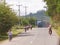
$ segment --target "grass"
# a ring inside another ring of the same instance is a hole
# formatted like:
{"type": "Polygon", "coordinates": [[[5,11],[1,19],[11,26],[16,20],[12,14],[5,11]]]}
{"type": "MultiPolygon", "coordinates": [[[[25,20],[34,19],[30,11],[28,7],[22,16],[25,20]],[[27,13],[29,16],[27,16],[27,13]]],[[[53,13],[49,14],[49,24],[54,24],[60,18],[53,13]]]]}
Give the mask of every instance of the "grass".
{"type": "Polygon", "coordinates": [[[23,29],[14,29],[12,30],[13,36],[19,35],[18,34],[23,32],[23,29]]]}
{"type": "Polygon", "coordinates": [[[60,45],[60,27],[59,27],[55,30],[59,36],[59,44],[57,45],[60,45]]]}
{"type": "MultiPolygon", "coordinates": [[[[23,32],[23,29],[18,29],[15,27],[14,27],[10,30],[12,30],[13,37],[17,36],[18,34],[23,32]]],[[[3,35],[1,36],[0,34],[0,42],[8,39],[8,35],[6,34],[7,35],[3,35]]]]}
{"type": "Polygon", "coordinates": [[[60,27],[59,27],[56,29],[55,30],[60,37],[60,27]]]}
{"type": "Polygon", "coordinates": [[[4,36],[0,36],[0,41],[2,41],[8,39],[8,36],[6,35],[4,36]]]}

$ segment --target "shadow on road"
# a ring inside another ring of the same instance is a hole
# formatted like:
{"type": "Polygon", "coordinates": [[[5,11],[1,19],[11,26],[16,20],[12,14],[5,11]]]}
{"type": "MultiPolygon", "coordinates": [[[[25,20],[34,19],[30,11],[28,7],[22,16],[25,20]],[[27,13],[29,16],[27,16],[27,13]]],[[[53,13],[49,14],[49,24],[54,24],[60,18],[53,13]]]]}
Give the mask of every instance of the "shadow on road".
{"type": "Polygon", "coordinates": [[[31,34],[27,32],[25,32],[20,34],[16,37],[21,37],[30,36],[34,36],[34,34],[31,34]]]}

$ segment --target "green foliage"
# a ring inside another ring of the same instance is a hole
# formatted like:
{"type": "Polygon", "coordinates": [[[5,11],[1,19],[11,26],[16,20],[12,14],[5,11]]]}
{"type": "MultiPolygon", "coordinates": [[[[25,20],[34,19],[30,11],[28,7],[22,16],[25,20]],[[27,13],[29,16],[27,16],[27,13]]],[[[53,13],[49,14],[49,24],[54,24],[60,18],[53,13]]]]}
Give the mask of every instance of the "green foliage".
{"type": "Polygon", "coordinates": [[[28,25],[29,23],[28,19],[24,18],[25,19],[21,20],[22,25],[28,25]]]}
{"type": "Polygon", "coordinates": [[[23,26],[31,24],[31,25],[35,25],[36,19],[32,17],[30,19],[29,17],[23,18],[24,17],[20,18],[21,25],[23,25],[23,26]]]}
{"type": "Polygon", "coordinates": [[[16,16],[15,12],[12,11],[9,7],[10,6],[5,6],[2,4],[0,4],[0,35],[3,34],[5,34],[15,23],[16,25],[16,23],[18,20],[16,16]]]}
{"type": "Polygon", "coordinates": [[[34,25],[35,25],[36,21],[37,20],[33,17],[32,19],[32,16],[29,20],[29,24],[34,25]]]}
{"type": "Polygon", "coordinates": [[[50,16],[54,24],[55,23],[60,23],[60,0],[45,0],[43,1],[47,1],[46,2],[48,9],[47,11],[49,16],[50,16]]]}

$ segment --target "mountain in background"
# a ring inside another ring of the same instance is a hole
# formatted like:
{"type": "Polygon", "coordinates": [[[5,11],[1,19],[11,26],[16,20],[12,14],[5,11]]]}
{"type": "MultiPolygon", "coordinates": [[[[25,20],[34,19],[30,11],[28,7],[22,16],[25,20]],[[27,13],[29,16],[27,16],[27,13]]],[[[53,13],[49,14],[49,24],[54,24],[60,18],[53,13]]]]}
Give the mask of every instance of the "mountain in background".
{"type": "Polygon", "coordinates": [[[49,23],[50,19],[47,15],[46,16],[45,10],[41,10],[39,11],[35,12],[37,13],[31,13],[25,16],[28,17],[33,17],[37,19],[38,20],[44,21],[48,21],[49,23]]]}

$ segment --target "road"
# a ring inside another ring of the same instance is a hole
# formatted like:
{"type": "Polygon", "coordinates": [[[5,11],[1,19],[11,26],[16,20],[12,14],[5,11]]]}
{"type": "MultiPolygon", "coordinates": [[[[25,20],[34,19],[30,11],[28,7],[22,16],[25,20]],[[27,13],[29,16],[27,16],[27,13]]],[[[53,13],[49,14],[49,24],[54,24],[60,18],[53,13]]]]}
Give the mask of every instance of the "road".
{"type": "Polygon", "coordinates": [[[11,42],[8,41],[8,40],[2,43],[0,43],[0,45],[58,45],[58,37],[54,31],[53,30],[53,34],[50,36],[48,33],[48,28],[33,28],[33,30],[29,30],[28,32],[24,32],[18,35],[17,37],[13,38],[11,42]]]}

